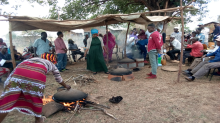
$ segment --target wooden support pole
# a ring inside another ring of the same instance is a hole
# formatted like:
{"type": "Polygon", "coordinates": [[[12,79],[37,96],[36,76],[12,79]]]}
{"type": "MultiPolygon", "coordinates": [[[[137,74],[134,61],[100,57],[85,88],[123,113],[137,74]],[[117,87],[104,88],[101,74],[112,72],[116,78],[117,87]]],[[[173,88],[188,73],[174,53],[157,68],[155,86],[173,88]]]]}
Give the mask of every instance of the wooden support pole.
{"type": "Polygon", "coordinates": [[[10,45],[10,49],[12,61],[13,67],[14,69],[16,66],[16,64],[14,56],[14,52],[12,40],[12,34],[11,27],[11,23],[9,20],[9,33],[10,45]]]}
{"type": "Polygon", "coordinates": [[[128,30],[129,32],[130,21],[128,24],[126,35],[125,42],[124,55],[125,59],[127,56],[126,57],[126,52],[127,40],[128,30]]]}
{"type": "Polygon", "coordinates": [[[181,52],[180,59],[179,68],[177,82],[181,81],[180,80],[180,74],[182,70],[182,66],[183,56],[183,48],[184,44],[183,46],[184,40],[184,22],[183,13],[182,0],[180,0],[181,12],[181,16],[182,30],[182,35],[181,40],[182,38],[181,43],[181,52]]]}
{"type": "Polygon", "coordinates": [[[107,66],[109,62],[108,58],[109,59],[108,55],[109,51],[108,53],[109,50],[108,45],[109,38],[108,40],[108,26],[107,21],[105,22],[106,26],[106,33],[107,45],[106,44],[107,48],[106,46],[107,54],[106,52],[107,56],[107,66]]]}

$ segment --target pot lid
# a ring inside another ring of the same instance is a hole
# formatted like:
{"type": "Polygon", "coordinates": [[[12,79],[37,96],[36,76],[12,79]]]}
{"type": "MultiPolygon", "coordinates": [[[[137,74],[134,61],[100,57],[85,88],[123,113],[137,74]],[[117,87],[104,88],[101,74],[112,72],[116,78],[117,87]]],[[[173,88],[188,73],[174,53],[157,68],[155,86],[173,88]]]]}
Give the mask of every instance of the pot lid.
{"type": "Polygon", "coordinates": [[[118,68],[116,69],[115,69],[109,72],[111,75],[128,75],[132,74],[132,71],[129,70],[124,68],[118,68]]]}
{"type": "Polygon", "coordinates": [[[134,60],[127,58],[120,60],[119,63],[127,63],[134,62],[134,60]]]}
{"type": "Polygon", "coordinates": [[[64,90],[60,91],[55,94],[54,93],[53,99],[54,101],[59,103],[60,102],[73,102],[84,99],[85,98],[89,95],[81,91],[75,89],[71,89],[69,90],[64,90]]]}

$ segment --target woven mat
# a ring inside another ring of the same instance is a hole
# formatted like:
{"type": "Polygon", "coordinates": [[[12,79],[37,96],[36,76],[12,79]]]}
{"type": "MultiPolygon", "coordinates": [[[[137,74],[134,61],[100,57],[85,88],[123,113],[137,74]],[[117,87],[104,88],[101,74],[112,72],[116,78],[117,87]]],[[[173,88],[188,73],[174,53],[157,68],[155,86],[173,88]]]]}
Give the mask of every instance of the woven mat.
{"type": "Polygon", "coordinates": [[[165,71],[173,72],[177,72],[178,70],[178,66],[162,66],[162,68],[161,69],[165,71]]]}

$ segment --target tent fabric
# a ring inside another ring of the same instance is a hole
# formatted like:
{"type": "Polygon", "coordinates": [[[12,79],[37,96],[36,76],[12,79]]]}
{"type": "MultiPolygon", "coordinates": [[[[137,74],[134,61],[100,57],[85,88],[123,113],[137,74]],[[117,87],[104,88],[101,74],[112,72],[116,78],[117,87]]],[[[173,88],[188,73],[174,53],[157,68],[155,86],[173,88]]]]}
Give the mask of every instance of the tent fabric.
{"type": "Polygon", "coordinates": [[[98,16],[97,18],[88,20],[64,20],[62,21],[50,19],[43,19],[34,17],[22,16],[14,16],[9,18],[9,20],[11,23],[11,31],[21,31],[32,30],[41,29],[49,31],[59,31],[57,30],[64,31],[70,31],[70,30],[86,28],[100,26],[106,25],[123,23],[130,22],[140,24],[145,24],[153,22],[159,22],[164,21],[168,22],[171,21],[171,17],[167,16],[147,16],[144,14],[140,14],[142,13],[138,14],[113,14],[98,16]]]}

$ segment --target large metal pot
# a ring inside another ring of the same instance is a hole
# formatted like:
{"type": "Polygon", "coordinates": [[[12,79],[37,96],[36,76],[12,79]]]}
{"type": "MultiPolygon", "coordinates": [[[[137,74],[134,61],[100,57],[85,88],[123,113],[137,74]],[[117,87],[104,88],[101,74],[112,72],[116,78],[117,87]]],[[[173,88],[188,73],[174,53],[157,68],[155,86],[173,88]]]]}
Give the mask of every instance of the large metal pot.
{"type": "Polygon", "coordinates": [[[75,102],[79,100],[81,100],[87,98],[88,94],[85,93],[81,91],[75,89],[65,90],[67,89],[60,91],[55,94],[54,95],[52,98],[54,101],[59,103],[62,102],[75,102]]]}

